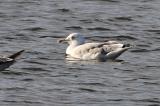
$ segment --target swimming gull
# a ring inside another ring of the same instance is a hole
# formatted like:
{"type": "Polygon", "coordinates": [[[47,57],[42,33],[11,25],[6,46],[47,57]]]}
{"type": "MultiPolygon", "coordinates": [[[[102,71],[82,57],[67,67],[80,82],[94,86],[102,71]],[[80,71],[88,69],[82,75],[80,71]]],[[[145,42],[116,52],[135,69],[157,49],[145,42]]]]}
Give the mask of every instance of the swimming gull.
{"type": "Polygon", "coordinates": [[[17,58],[24,52],[24,50],[20,50],[22,51],[19,51],[11,55],[7,56],[1,56],[0,59],[0,71],[5,70],[5,69],[10,67],[13,63],[15,63],[17,58]]]}
{"type": "Polygon", "coordinates": [[[69,45],[66,50],[66,54],[72,57],[73,58],[81,60],[94,60],[105,61],[109,59],[109,60],[113,60],[120,56],[121,54],[130,48],[130,44],[123,44],[116,41],[99,42],[85,43],[85,39],[82,34],[76,33],[71,33],[70,35],[65,38],[58,41],[59,43],[63,42],[67,42],[69,45]]]}

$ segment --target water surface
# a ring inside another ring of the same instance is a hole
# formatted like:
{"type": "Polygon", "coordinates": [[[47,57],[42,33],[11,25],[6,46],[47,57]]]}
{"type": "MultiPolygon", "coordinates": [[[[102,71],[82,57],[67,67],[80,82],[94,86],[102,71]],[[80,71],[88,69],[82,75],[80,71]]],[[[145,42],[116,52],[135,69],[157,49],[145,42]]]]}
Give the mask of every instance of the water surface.
{"type": "Polygon", "coordinates": [[[0,102],[1,106],[80,106],[159,106],[160,102],[160,53],[159,55],[160,47],[160,9],[160,0],[0,0],[0,35],[1,39],[0,46],[0,52],[10,54],[22,49],[26,49],[26,53],[21,58],[18,62],[8,69],[0,72],[0,102]],[[67,61],[65,58],[65,49],[67,45],[57,43],[57,39],[67,36],[70,32],[78,32],[83,34],[87,37],[89,41],[98,41],[117,40],[123,42],[128,42],[136,46],[125,53],[118,58],[123,61],[110,62],[72,61],[67,61]]]}

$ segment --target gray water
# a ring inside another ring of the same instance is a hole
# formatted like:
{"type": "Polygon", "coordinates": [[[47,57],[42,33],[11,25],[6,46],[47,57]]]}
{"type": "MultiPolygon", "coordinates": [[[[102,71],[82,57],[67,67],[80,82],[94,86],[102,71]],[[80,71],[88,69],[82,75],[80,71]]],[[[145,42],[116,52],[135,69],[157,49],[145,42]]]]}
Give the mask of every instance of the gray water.
{"type": "Polygon", "coordinates": [[[10,54],[22,49],[26,49],[26,51],[21,57],[18,62],[8,69],[0,72],[0,106],[160,106],[160,44],[160,0],[0,0],[0,53],[10,54]],[[98,41],[117,40],[123,42],[128,42],[134,45],[134,48],[126,52],[118,58],[120,61],[97,62],[87,61],[67,61],[65,58],[65,50],[67,45],[57,43],[57,39],[67,36],[68,34],[74,32],[78,32],[83,34],[90,41],[98,41]]]}

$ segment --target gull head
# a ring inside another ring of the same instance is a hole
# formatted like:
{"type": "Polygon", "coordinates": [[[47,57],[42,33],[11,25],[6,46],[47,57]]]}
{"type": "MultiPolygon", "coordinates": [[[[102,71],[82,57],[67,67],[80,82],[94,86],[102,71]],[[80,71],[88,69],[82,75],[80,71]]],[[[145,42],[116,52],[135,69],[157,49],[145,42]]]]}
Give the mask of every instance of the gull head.
{"type": "Polygon", "coordinates": [[[80,45],[85,43],[85,38],[83,37],[84,36],[78,33],[73,33],[69,34],[66,38],[62,39],[61,38],[58,42],[60,43],[65,42],[67,42],[70,46],[71,44],[80,45]]]}

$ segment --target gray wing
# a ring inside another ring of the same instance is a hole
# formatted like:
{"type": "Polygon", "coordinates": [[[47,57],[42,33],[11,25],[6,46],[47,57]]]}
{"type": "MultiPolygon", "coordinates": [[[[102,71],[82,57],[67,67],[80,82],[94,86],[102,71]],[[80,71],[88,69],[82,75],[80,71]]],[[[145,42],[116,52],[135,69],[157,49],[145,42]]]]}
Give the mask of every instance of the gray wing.
{"type": "Polygon", "coordinates": [[[109,44],[104,45],[103,48],[105,52],[109,52],[106,54],[106,58],[109,59],[116,59],[118,57],[124,52],[130,48],[130,44],[123,44],[115,41],[111,41],[109,42],[107,43],[109,44]]]}
{"type": "Polygon", "coordinates": [[[75,48],[73,52],[72,51],[72,56],[77,58],[90,59],[95,59],[100,57],[104,58],[113,59],[117,58],[119,56],[128,49],[130,48],[128,47],[124,47],[124,44],[116,42],[117,41],[108,41],[110,42],[96,43],[86,43],[75,48]]]}
{"type": "Polygon", "coordinates": [[[118,43],[120,44],[116,43],[118,44],[107,44],[103,45],[103,49],[107,52],[111,52],[116,50],[120,48],[123,48],[124,44],[118,43]]]}
{"type": "Polygon", "coordinates": [[[84,54],[89,52],[90,53],[96,53],[99,52],[97,53],[104,52],[102,53],[106,52],[106,54],[119,48],[122,48],[123,46],[124,45],[116,41],[107,41],[109,42],[95,43],[86,43],[75,48],[74,52],[78,54],[84,54]]]}
{"type": "Polygon", "coordinates": [[[99,52],[100,48],[101,50],[102,48],[105,43],[88,43],[81,45],[75,48],[75,52],[79,54],[80,53],[84,53],[82,54],[87,53],[92,51],[96,52],[99,52]]]}
{"type": "Polygon", "coordinates": [[[71,56],[75,58],[84,59],[84,60],[97,59],[97,58],[105,56],[105,53],[102,52],[104,52],[103,47],[104,43],[86,43],[82,45],[77,46],[75,49],[73,49],[72,53],[71,51],[71,56]]]}

